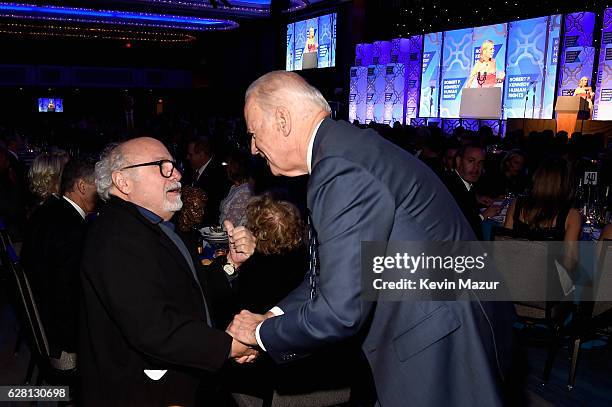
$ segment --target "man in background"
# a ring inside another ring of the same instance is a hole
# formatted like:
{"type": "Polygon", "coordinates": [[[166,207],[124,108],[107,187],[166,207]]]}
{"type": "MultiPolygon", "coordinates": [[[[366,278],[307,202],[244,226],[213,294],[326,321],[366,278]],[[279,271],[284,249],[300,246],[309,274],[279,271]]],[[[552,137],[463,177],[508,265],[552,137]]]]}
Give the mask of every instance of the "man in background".
{"type": "Polygon", "coordinates": [[[61,199],[50,199],[38,209],[30,220],[27,236],[22,251],[23,264],[32,281],[34,296],[38,304],[50,346],[51,364],[57,369],[68,370],[76,367],[79,298],[80,288],[79,272],[86,229],[86,216],[95,210],[97,196],[94,178],[94,160],[90,158],[76,158],[69,160],[63,169],[60,186],[61,199]]]}
{"type": "Polygon", "coordinates": [[[473,188],[475,183],[481,178],[486,153],[483,148],[473,145],[465,145],[458,150],[455,158],[456,168],[452,171],[448,172],[444,180],[447,187],[455,199],[459,207],[468,221],[474,233],[479,240],[483,240],[482,221],[497,215],[501,210],[501,206],[492,206],[493,202],[491,198],[477,196],[473,188]],[[480,207],[487,207],[481,214],[480,207]]]}
{"type": "Polygon", "coordinates": [[[201,226],[219,225],[220,204],[223,199],[228,194],[230,187],[230,183],[227,177],[227,173],[221,162],[214,155],[210,141],[207,137],[201,136],[188,143],[187,150],[187,159],[193,172],[190,184],[204,190],[207,196],[207,206],[201,226]]]}

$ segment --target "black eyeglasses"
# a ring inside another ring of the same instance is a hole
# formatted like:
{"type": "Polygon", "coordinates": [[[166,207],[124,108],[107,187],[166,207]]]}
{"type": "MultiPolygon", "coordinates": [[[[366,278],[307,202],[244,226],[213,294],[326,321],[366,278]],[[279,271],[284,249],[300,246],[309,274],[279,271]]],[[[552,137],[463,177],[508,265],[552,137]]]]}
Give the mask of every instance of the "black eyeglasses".
{"type": "Polygon", "coordinates": [[[159,166],[160,174],[165,178],[169,178],[172,176],[173,172],[176,167],[176,162],[169,160],[161,160],[157,161],[131,165],[121,168],[121,170],[140,167],[149,166],[159,166]]]}

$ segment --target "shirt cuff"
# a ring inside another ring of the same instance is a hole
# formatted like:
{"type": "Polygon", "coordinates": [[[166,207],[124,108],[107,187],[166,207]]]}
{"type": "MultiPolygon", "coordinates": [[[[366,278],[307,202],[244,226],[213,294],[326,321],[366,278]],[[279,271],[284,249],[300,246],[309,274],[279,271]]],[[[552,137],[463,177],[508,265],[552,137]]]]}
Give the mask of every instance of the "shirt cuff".
{"type": "Polygon", "coordinates": [[[268,311],[272,313],[276,316],[279,316],[284,314],[284,311],[280,308],[281,307],[275,306],[273,308],[268,311]]]}
{"type": "Polygon", "coordinates": [[[260,329],[264,321],[263,321],[257,325],[255,332],[256,340],[260,348],[264,351],[266,351],[266,349],[263,344],[260,337],[260,329]]]}
{"type": "MultiPolygon", "coordinates": [[[[255,332],[256,340],[259,346],[262,350],[266,351],[266,349],[263,344],[260,337],[260,328],[264,321],[263,321],[257,325],[255,332]]],[[[269,310],[271,311],[268,311],[272,313],[276,316],[279,316],[284,314],[283,310],[280,307],[276,306],[269,310]]]]}

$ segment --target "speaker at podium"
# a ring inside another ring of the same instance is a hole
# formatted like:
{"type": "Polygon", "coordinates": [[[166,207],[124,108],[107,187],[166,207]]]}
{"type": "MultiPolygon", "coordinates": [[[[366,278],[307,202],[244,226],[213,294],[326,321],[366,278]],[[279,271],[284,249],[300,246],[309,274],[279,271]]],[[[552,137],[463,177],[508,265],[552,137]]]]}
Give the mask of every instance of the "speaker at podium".
{"type": "Polygon", "coordinates": [[[460,118],[479,119],[495,119],[497,120],[501,118],[501,87],[485,87],[481,88],[464,88],[462,91],[459,116],[460,118]]]}
{"type": "Polygon", "coordinates": [[[576,125],[579,120],[584,120],[589,119],[590,111],[588,103],[586,99],[579,96],[558,96],[555,107],[557,127],[557,132],[564,130],[570,135],[576,131],[580,131],[576,125]]]}

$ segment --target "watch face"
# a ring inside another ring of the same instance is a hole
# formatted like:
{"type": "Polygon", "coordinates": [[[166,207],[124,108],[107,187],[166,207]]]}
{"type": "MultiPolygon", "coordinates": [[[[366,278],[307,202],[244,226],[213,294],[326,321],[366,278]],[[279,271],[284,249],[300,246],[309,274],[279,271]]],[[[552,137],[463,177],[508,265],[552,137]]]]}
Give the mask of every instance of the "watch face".
{"type": "Polygon", "coordinates": [[[224,270],[226,274],[230,275],[234,274],[235,270],[234,266],[230,264],[226,264],[223,266],[223,270],[224,270]]]}

